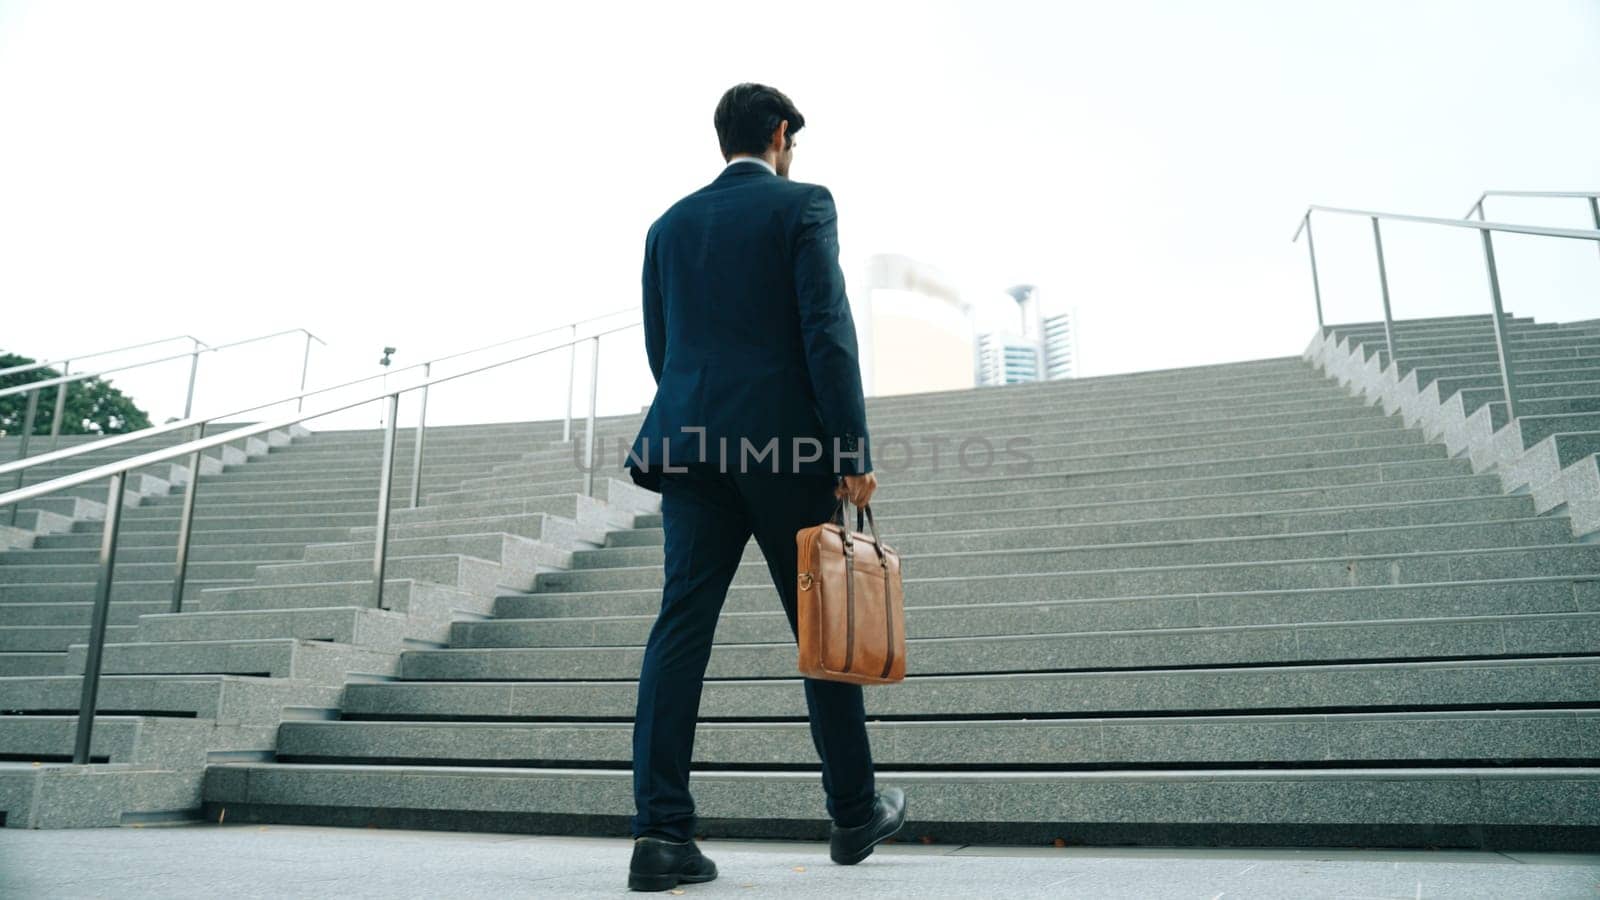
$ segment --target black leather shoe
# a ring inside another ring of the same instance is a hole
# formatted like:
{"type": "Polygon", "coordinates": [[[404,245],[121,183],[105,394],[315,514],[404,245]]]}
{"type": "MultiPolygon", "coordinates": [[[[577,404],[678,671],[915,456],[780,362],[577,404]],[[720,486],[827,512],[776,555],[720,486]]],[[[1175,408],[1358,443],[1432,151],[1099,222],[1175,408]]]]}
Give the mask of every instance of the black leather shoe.
{"type": "Polygon", "coordinates": [[[875,806],[872,818],[862,825],[853,827],[841,827],[836,824],[831,828],[830,845],[830,856],[835,863],[842,865],[854,865],[871,854],[875,845],[893,835],[902,828],[906,820],[906,802],[903,790],[895,786],[878,792],[875,797],[875,806]]]}
{"type": "Polygon", "coordinates": [[[688,883],[708,882],[717,878],[717,870],[713,861],[702,854],[693,840],[677,843],[649,836],[635,838],[629,876],[629,889],[641,891],[660,891],[672,888],[681,882],[688,883]]]}

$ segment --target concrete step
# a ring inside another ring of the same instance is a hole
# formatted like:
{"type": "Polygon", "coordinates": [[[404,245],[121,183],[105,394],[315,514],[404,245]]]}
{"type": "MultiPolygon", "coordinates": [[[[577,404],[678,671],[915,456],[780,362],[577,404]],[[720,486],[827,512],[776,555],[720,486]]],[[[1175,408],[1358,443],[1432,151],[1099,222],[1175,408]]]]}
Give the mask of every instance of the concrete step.
{"type": "MultiPolygon", "coordinates": [[[[229,513],[225,511],[210,512],[197,509],[193,524],[194,534],[205,534],[266,529],[331,528],[345,528],[375,524],[375,511],[344,512],[340,511],[302,512],[291,509],[274,509],[271,514],[229,513]]],[[[129,515],[121,524],[122,534],[129,535],[140,532],[159,532],[165,534],[175,534],[181,517],[181,507],[141,508],[136,515],[129,515]]],[[[85,534],[99,534],[103,523],[80,523],[74,531],[85,534]]]]}
{"type": "MultiPolygon", "coordinates": [[[[92,582],[97,576],[98,568],[94,563],[53,565],[23,564],[0,566],[0,584],[8,586],[62,582],[92,582]]],[[[189,577],[205,579],[248,579],[254,574],[258,565],[271,560],[221,562],[193,561],[188,566],[189,577]]],[[[119,560],[113,568],[115,580],[146,581],[172,577],[173,563],[159,563],[123,562],[119,560]]]]}
{"type": "Polygon", "coordinates": [[[103,519],[106,508],[103,495],[97,500],[75,495],[56,495],[38,498],[19,504],[19,526],[30,512],[39,512],[51,514],[69,519],[103,519]]]}
{"type": "MultiPolygon", "coordinates": [[[[1527,490],[1536,486],[1542,489],[1556,484],[1563,470],[1600,451],[1600,430],[1552,434],[1530,447],[1521,450],[1520,435],[1503,435],[1483,456],[1494,456],[1493,470],[1499,477],[1503,486],[1510,491],[1527,490]]],[[[1535,501],[1534,508],[1541,513],[1550,512],[1553,507],[1535,501]]]]}
{"type": "MultiPolygon", "coordinates": [[[[922,637],[913,614],[906,615],[908,675],[947,675],[1033,671],[1077,671],[1414,659],[1520,658],[1544,654],[1600,654],[1600,613],[1545,614],[1206,628],[1158,629],[969,637],[922,637]]],[[[640,672],[645,647],[526,647],[482,646],[507,631],[474,631],[469,623],[458,623],[457,631],[472,642],[452,642],[452,649],[407,651],[402,661],[404,677],[410,680],[579,680],[602,680],[640,672]]],[[[706,677],[784,677],[796,671],[796,652],[791,635],[787,641],[767,643],[716,643],[710,657],[706,677]]]]}
{"type": "MultiPolygon", "coordinates": [[[[308,710],[337,710],[344,687],[293,679],[210,674],[192,675],[109,674],[101,678],[97,700],[97,716],[116,715],[172,716],[214,720],[218,722],[277,726],[284,719],[310,714],[308,710]]],[[[0,678],[0,715],[74,715],[78,714],[82,674],[0,678]]]]}
{"type": "MultiPolygon", "coordinates": [[[[1058,478],[1020,479],[1011,491],[1005,484],[993,484],[994,492],[962,494],[957,502],[947,494],[896,499],[896,493],[905,493],[905,484],[883,481],[874,497],[874,507],[885,521],[907,516],[937,513],[959,506],[976,514],[1009,509],[1021,518],[1034,514],[1027,511],[1043,508],[1072,511],[1064,523],[1160,517],[1164,511],[1175,517],[1289,510],[1319,507],[1493,497],[1501,495],[1500,481],[1491,475],[1447,474],[1467,468],[1455,461],[1445,462],[1446,477],[1380,481],[1380,467],[1358,466],[1256,476],[1226,476],[1165,482],[1151,482],[1077,488],[1052,486],[1058,478]]],[[[632,524],[636,528],[660,528],[659,513],[640,513],[632,524]]],[[[615,532],[607,539],[624,540],[630,532],[615,532]]]]}
{"type": "MultiPolygon", "coordinates": [[[[64,601],[37,602],[11,601],[0,604],[0,627],[27,626],[88,626],[91,617],[92,599],[78,602],[64,601]]],[[[109,607],[108,627],[135,626],[140,615],[168,611],[171,602],[155,601],[127,601],[113,600],[109,607]]]]}
{"type": "MultiPolygon", "coordinates": [[[[191,546],[188,560],[191,564],[204,562],[271,561],[298,560],[304,555],[305,543],[244,543],[229,545],[208,542],[191,546]]],[[[97,564],[99,549],[65,549],[35,548],[0,553],[0,567],[15,566],[93,566],[97,564]]],[[[175,533],[174,543],[166,546],[133,546],[121,544],[120,536],[117,554],[117,564],[164,564],[172,567],[176,561],[175,533]]]]}
{"type": "Polygon", "coordinates": [[[264,640],[281,638],[349,645],[394,652],[401,650],[412,633],[411,617],[406,614],[369,607],[347,606],[252,610],[217,610],[154,614],[143,617],[138,624],[136,639],[141,642],[172,643],[191,641],[264,640]]]}
{"type": "MultiPolygon", "coordinates": [[[[1002,591],[984,592],[981,580],[950,580],[928,583],[905,609],[917,637],[964,637],[1177,628],[1239,627],[1389,619],[1427,619],[1545,613],[1600,612],[1600,582],[1587,579],[1537,577],[1474,582],[1294,590],[1247,591],[1201,595],[1163,595],[1050,601],[1011,599],[1002,591]]],[[[581,594],[509,595],[498,599],[493,620],[456,622],[453,646],[551,647],[574,646],[644,646],[660,605],[660,591],[640,590],[581,594]]],[[[774,587],[754,585],[730,590],[717,629],[717,643],[790,642],[794,640],[774,587]]],[[[1004,586],[997,578],[987,585],[1004,586]]]]}
{"type": "MultiPolygon", "coordinates": [[[[185,608],[197,612],[296,609],[350,606],[373,607],[373,581],[370,577],[364,580],[302,584],[249,585],[206,590],[187,602],[185,608]]],[[[459,588],[410,579],[385,578],[384,608],[413,618],[448,621],[457,615],[485,615],[493,608],[494,600],[459,588]]]]}
{"type": "MultiPolygon", "coordinates": [[[[1398,762],[1427,766],[1562,764],[1591,756],[1600,739],[1600,708],[1566,710],[1477,710],[1297,715],[1194,716],[868,722],[875,766],[1003,767],[1116,768],[1134,765],[1170,767],[1398,762]]],[[[284,723],[278,737],[276,762],[294,763],[560,766],[601,762],[627,768],[633,757],[631,722],[447,722],[305,721],[284,723]]],[[[820,768],[809,725],[801,722],[704,722],[697,728],[693,763],[699,769],[733,766],[820,768]]]]}
{"type": "Polygon", "coordinates": [[[98,764],[79,766],[62,763],[35,766],[31,763],[0,762],[0,810],[8,827],[44,829],[103,828],[160,823],[192,818],[201,798],[202,773],[189,768],[175,770],[140,764],[98,764]]]}
{"type": "MultiPolygon", "coordinates": [[[[463,534],[444,537],[391,538],[386,549],[393,558],[457,554],[491,561],[518,571],[530,572],[546,568],[569,568],[571,563],[571,552],[535,539],[505,533],[463,534]]],[[[351,541],[342,543],[316,545],[306,548],[305,562],[369,561],[376,550],[371,541],[351,541]]]]}
{"type": "MultiPolygon", "coordinates": [[[[289,638],[266,638],[199,641],[112,643],[108,639],[102,660],[103,674],[235,674],[334,685],[342,685],[350,674],[392,675],[397,669],[398,653],[324,641],[289,638]]],[[[68,649],[65,671],[70,674],[84,673],[87,644],[72,644],[68,649]]]]}
{"type": "MultiPolygon", "coordinates": [[[[503,533],[541,541],[553,546],[570,549],[579,547],[592,548],[584,536],[585,532],[574,519],[562,516],[538,513],[462,518],[450,518],[447,510],[436,510],[438,517],[432,520],[422,520],[400,525],[392,525],[389,532],[391,541],[454,537],[460,535],[503,533]]],[[[371,543],[376,527],[354,529],[349,535],[350,539],[371,543]]],[[[573,495],[568,498],[576,515],[578,497],[573,495]]]]}
{"type": "MultiPolygon", "coordinates": [[[[8,622],[0,628],[0,652],[64,652],[72,643],[89,641],[89,627],[87,623],[80,625],[36,625],[12,624],[8,622]]],[[[107,640],[132,640],[136,631],[135,626],[107,625],[107,640]]]]}
{"type": "MultiPolygon", "coordinates": [[[[1326,506],[1317,504],[1330,498],[1307,492],[1276,492],[1263,495],[1225,495],[1218,497],[1069,506],[968,509],[962,512],[929,511],[900,514],[893,511],[910,504],[885,502],[876,517],[903,542],[907,536],[949,532],[1052,527],[1072,530],[1079,535],[1068,543],[1092,543],[1095,536],[1118,535],[1108,542],[1132,541],[1135,534],[1156,535],[1146,539],[1182,539],[1205,535],[1220,537],[1279,532],[1331,530],[1337,523],[1353,528],[1532,517],[1536,513],[1531,496],[1488,496],[1326,506]]],[[[656,514],[632,528],[608,533],[606,549],[660,546],[665,538],[656,514]]],[[[577,567],[587,567],[591,558],[619,558],[582,552],[574,561],[577,567]]]]}
{"type": "MultiPolygon", "coordinates": [[[[212,720],[151,716],[97,716],[91,734],[90,763],[111,763],[201,767],[210,762],[271,758],[277,727],[264,725],[220,725],[212,720]]],[[[74,753],[78,716],[0,716],[0,757],[45,762],[70,762],[74,753]]]]}
{"type": "MultiPolygon", "coordinates": [[[[505,587],[522,590],[532,581],[533,573],[520,574],[495,562],[459,554],[437,554],[411,557],[389,557],[385,575],[398,579],[410,579],[457,587],[470,592],[490,596],[495,595],[503,579],[510,582],[505,587]]],[[[372,563],[368,560],[288,563],[260,566],[256,571],[256,584],[263,586],[357,581],[372,574],[372,563]]]]}
{"type": "MultiPolygon", "coordinates": [[[[1532,379],[1518,380],[1518,388],[1526,397],[1571,396],[1592,393],[1589,386],[1600,385],[1600,369],[1579,369],[1575,370],[1558,370],[1539,373],[1532,379]]],[[[1446,400],[1458,392],[1468,392],[1464,398],[1469,413],[1485,402],[1503,400],[1503,382],[1497,369],[1489,374],[1435,379],[1439,400],[1446,400]]]]}
{"type": "MultiPolygon", "coordinates": [[[[1595,705],[1600,699],[1600,658],[1583,656],[1512,660],[1425,661],[1078,672],[1047,672],[909,676],[890,690],[865,692],[868,719],[984,716],[989,717],[1204,713],[1446,709],[1461,706],[1520,708],[1595,705]]],[[[344,718],[429,719],[612,719],[629,722],[637,709],[637,681],[616,678],[594,681],[408,681],[347,684],[341,712],[344,718]]],[[[706,679],[699,708],[701,720],[805,719],[807,714],[800,676],[784,678],[706,679]]]]}
{"type": "MultiPolygon", "coordinates": [[[[210,530],[193,529],[190,538],[191,552],[197,552],[202,547],[226,547],[246,545],[304,545],[345,540],[349,534],[349,528],[308,526],[307,527],[210,530]]],[[[40,536],[34,543],[35,550],[97,550],[103,537],[94,531],[40,536]]],[[[119,558],[125,550],[136,548],[175,548],[177,541],[176,525],[172,531],[129,531],[119,534],[119,558]]]]}
{"type": "MultiPolygon", "coordinates": [[[[880,530],[898,551],[907,555],[968,549],[995,549],[1198,540],[1348,530],[1532,519],[1534,512],[1531,496],[1503,496],[1478,499],[1224,515],[1141,519],[1129,518],[1076,524],[1072,508],[1025,509],[1008,512],[942,513],[894,517],[880,516],[880,530]]],[[[610,547],[573,552],[568,568],[583,569],[663,564],[662,528],[612,532],[610,547]]],[[[754,542],[746,547],[745,561],[755,562],[764,559],[754,542]]]]}
{"type": "MultiPolygon", "coordinates": [[[[937,449],[947,456],[973,452],[972,448],[992,446],[997,452],[1012,443],[1025,446],[1031,456],[1058,456],[1145,449],[1182,448],[1215,444],[1234,445],[1259,440],[1312,440],[1325,437],[1335,441],[1357,432],[1368,434],[1363,440],[1378,441],[1377,433],[1392,434],[1403,431],[1400,420],[1372,407],[1355,405],[1332,409],[1320,402],[1301,414],[1268,413],[1246,416],[1210,416],[1187,423],[1141,415],[1126,422],[1092,418],[1075,421],[1041,415],[1038,420],[1006,426],[937,423],[903,433],[873,427],[874,442],[904,456],[918,451],[929,457],[937,449]]],[[[566,449],[529,456],[488,473],[461,479],[458,490],[551,479],[582,470],[583,458],[566,449]]],[[[634,435],[626,435],[597,441],[603,466],[623,467],[634,435]]],[[[730,445],[729,458],[736,459],[737,448],[730,445]]],[[[428,493],[444,492],[437,484],[428,493]]]]}
{"type": "Polygon", "coordinates": [[[58,652],[22,652],[0,653],[0,677],[62,674],[65,664],[65,648],[58,652]]]}
{"type": "MultiPolygon", "coordinates": [[[[1107,456],[1026,461],[1007,460],[975,460],[964,467],[959,460],[948,460],[936,470],[910,471],[886,459],[879,478],[895,486],[896,497],[993,492],[1043,484],[1054,487],[1122,484],[1195,479],[1229,475],[1274,476],[1251,480],[1262,489],[1287,486],[1288,479],[1275,478],[1281,473],[1300,473],[1307,470],[1340,468],[1317,483],[1349,479],[1378,480],[1371,471],[1355,475],[1349,467],[1368,465],[1379,466],[1380,476],[1399,480],[1471,473],[1468,461],[1447,459],[1444,448],[1434,444],[1407,443],[1398,445],[1350,450],[1315,450],[1267,456],[1233,456],[1216,448],[1200,448],[1188,453],[1174,451],[1166,454],[1107,456]]],[[[449,506],[460,508],[458,515],[480,515],[521,511],[497,505],[515,500],[526,490],[530,496],[578,488],[582,480],[530,484],[526,488],[449,494],[449,506]]],[[[404,522],[414,521],[419,512],[405,509],[404,522]]],[[[429,503],[443,502],[441,495],[431,495],[429,503]]]]}
{"type": "MultiPolygon", "coordinates": [[[[927,579],[989,575],[1050,575],[1064,591],[1068,585],[1093,583],[1132,584],[1177,572],[1195,581],[1189,592],[1264,587],[1316,587],[1600,572],[1600,547],[1564,543],[1566,523],[1555,517],[1502,523],[1471,523],[1293,535],[1068,547],[927,552],[903,559],[902,570],[909,599],[912,582],[927,579]],[[1276,583],[1231,583],[1252,574],[1285,579],[1276,583]]],[[[663,575],[660,565],[538,573],[536,590],[582,591],[661,587],[663,575]]],[[[764,563],[746,562],[736,572],[733,584],[765,583],[771,577],[764,563]]]]}
{"type": "MultiPolygon", "coordinates": [[[[914,476],[924,471],[955,470],[971,475],[996,471],[1025,471],[1041,464],[1068,461],[1091,468],[1119,465],[1155,465],[1196,459],[1240,459],[1314,450],[1322,452],[1422,445],[1421,432],[1399,430],[1394,423],[1386,422],[1373,430],[1344,430],[1337,434],[1268,439],[1259,434],[1216,433],[1199,437],[1146,438],[1103,442],[1078,440],[1059,444],[1043,444],[988,434],[969,441],[954,442],[945,435],[927,435],[927,443],[891,445],[879,453],[897,471],[914,476]]],[[[577,467],[565,463],[555,470],[529,470],[468,480],[455,490],[428,492],[427,501],[432,504],[492,499],[507,492],[546,492],[537,486],[573,478],[577,467]]],[[[731,469],[739,466],[738,448],[730,447],[727,459],[731,469]]],[[[760,470],[751,453],[746,455],[746,470],[760,470]]],[[[720,460],[718,448],[711,448],[712,458],[720,460]]]]}
{"type": "MultiPolygon", "coordinates": [[[[92,601],[96,585],[93,581],[61,582],[0,584],[0,604],[17,602],[40,603],[62,602],[79,603],[92,601]]],[[[171,602],[173,579],[169,577],[139,581],[117,578],[113,586],[112,605],[125,601],[142,602],[171,602]]],[[[192,575],[185,583],[185,597],[189,598],[208,588],[247,584],[251,583],[250,579],[229,579],[197,578],[192,575]]]]}
{"type": "MultiPolygon", "coordinates": [[[[973,771],[959,773],[883,772],[880,780],[907,790],[910,832],[966,841],[1026,828],[1037,841],[1053,831],[1096,843],[1172,842],[1178,834],[1234,834],[1245,828],[1255,843],[1326,845],[1335,840],[1384,843],[1427,839],[1446,846],[1482,846],[1484,823],[1493,823],[1494,840],[1539,841],[1529,828],[1593,827],[1600,816],[1600,768],[1541,767],[1528,770],[1484,768],[1420,769],[1295,769],[1269,772],[1253,769],[998,773],[973,771]]],[[[204,793],[208,811],[228,810],[229,821],[358,824],[375,820],[414,827],[471,821],[504,830],[621,828],[632,797],[631,772],[569,769],[469,768],[242,763],[208,767],[204,793]]],[[[707,770],[695,774],[696,805],[707,837],[730,835],[817,839],[827,831],[815,773],[707,770]]]]}

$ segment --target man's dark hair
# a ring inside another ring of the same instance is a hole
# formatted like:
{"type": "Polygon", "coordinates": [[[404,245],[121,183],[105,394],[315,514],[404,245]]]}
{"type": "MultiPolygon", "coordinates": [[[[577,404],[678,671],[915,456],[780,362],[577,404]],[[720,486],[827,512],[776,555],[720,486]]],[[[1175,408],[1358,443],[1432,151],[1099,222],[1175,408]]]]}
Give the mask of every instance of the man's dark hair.
{"type": "Polygon", "coordinates": [[[726,159],[737,152],[761,156],[769,145],[773,133],[782,121],[788,120],[785,149],[792,143],[793,136],[804,126],[804,118],[789,98],[775,88],[756,83],[741,83],[725,92],[715,109],[714,122],[722,152],[726,159]]]}

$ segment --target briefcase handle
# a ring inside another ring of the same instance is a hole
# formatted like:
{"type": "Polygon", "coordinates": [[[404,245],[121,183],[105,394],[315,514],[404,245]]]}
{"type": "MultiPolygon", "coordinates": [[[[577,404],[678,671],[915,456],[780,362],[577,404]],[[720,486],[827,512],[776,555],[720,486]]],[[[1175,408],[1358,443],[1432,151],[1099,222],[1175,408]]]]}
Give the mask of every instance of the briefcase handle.
{"type": "MultiPolygon", "coordinates": [[[[863,528],[863,512],[866,526],[870,528],[876,552],[881,562],[887,563],[886,556],[870,505],[871,504],[856,506],[857,532],[863,528]]],[[[852,532],[847,526],[844,514],[845,498],[840,497],[830,520],[836,521],[840,528],[845,552],[852,556],[854,551],[852,532]]]]}

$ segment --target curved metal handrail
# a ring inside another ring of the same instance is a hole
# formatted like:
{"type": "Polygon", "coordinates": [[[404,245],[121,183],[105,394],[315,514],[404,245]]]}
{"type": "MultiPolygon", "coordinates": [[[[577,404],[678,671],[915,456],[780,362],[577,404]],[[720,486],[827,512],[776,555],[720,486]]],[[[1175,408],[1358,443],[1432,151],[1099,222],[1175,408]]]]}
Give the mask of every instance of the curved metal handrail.
{"type": "MultiPolygon", "coordinates": [[[[107,375],[155,364],[186,358],[198,359],[201,354],[218,352],[236,347],[294,334],[305,334],[309,342],[313,340],[326,345],[322,340],[304,328],[296,328],[217,345],[203,345],[182,353],[136,363],[130,363],[86,373],[60,376],[56,378],[32,382],[0,390],[0,398],[22,394],[32,391],[74,383],[83,380],[103,377],[107,375]]],[[[190,388],[191,402],[193,387],[192,382],[190,388]]]]}
{"type": "MultiPolygon", "coordinates": [[[[1513,376],[1497,268],[1491,236],[1497,232],[1600,242],[1600,227],[1594,230],[1574,229],[1473,220],[1469,218],[1451,219],[1310,204],[1303,215],[1291,241],[1297,241],[1302,233],[1306,234],[1319,333],[1326,333],[1310,216],[1315,212],[1366,217],[1371,221],[1383,309],[1386,349],[1392,363],[1395,358],[1393,319],[1379,220],[1386,220],[1472,229],[1480,235],[1484,254],[1493,314],[1492,318],[1508,416],[1516,417],[1515,381],[1513,376]]],[[[1481,215],[1481,197],[1477,209],[1481,215]]]]}
{"type": "Polygon", "coordinates": [[[1471,218],[1475,213],[1480,220],[1486,219],[1484,208],[1484,201],[1490,197],[1537,198],[1552,199],[1586,199],[1596,228],[1600,230],[1600,192],[1487,190],[1481,192],[1472,207],[1468,209],[1464,217],[1471,218]]]}
{"type": "MultiPolygon", "coordinates": [[[[217,352],[290,334],[302,333],[307,337],[302,360],[301,386],[303,391],[308,372],[312,341],[326,346],[326,342],[303,327],[212,346],[190,335],[184,336],[196,345],[185,353],[74,375],[66,373],[56,378],[30,382],[0,391],[0,398],[25,394],[27,398],[16,459],[29,458],[29,449],[41,391],[51,387],[56,388],[50,435],[52,453],[58,449],[68,386],[76,382],[188,357],[191,361],[185,400],[184,419],[191,415],[201,353],[217,352]]],[[[149,346],[174,340],[168,339],[135,346],[149,346]]],[[[10,522],[15,524],[16,512],[13,507],[10,522]]],[[[21,486],[23,477],[19,474],[17,484],[21,486]]]]}
{"type": "Polygon", "coordinates": [[[0,495],[0,506],[8,506],[108,477],[109,481],[105,517],[98,559],[98,575],[86,657],[73,763],[87,764],[103,655],[126,479],[132,470],[188,455],[191,461],[191,476],[187,483],[178,536],[177,559],[171,611],[181,611],[199,470],[198,457],[204,451],[243,438],[276,430],[383,399],[387,403],[373,562],[373,605],[383,609],[383,598],[399,399],[402,393],[421,390],[421,408],[414,451],[413,492],[421,469],[427,393],[431,386],[490,371],[583,342],[592,342],[590,393],[585,445],[584,494],[592,496],[596,453],[594,437],[598,385],[600,337],[640,326],[636,321],[545,348],[450,375],[428,377],[417,384],[323,407],[308,413],[303,410],[284,416],[138,455],[0,495]]]}
{"type": "Polygon", "coordinates": [[[1587,240],[1600,240],[1600,230],[1576,229],[1477,220],[1434,217],[1319,205],[1309,205],[1291,241],[1296,241],[1307,225],[1311,212],[1321,212],[1409,222],[1479,230],[1587,240]]]}
{"type": "Polygon", "coordinates": [[[53,368],[59,366],[68,366],[72,363],[96,357],[134,350],[182,340],[192,341],[196,346],[207,346],[199,338],[186,334],[105,350],[65,357],[18,366],[0,369],[0,376],[19,374],[44,368],[53,368]]]}
{"type": "MultiPolygon", "coordinates": [[[[103,439],[0,464],[0,476],[72,458],[85,453],[112,448],[190,428],[210,426],[219,420],[290,402],[298,402],[297,411],[303,408],[303,402],[308,398],[372,381],[415,369],[430,371],[432,365],[565,330],[572,330],[575,340],[577,326],[635,311],[630,307],[578,320],[516,337],[445,355],[400,368],[309,391],[303,389],[299,393],[227,412],[200,417],[189,417],[138,431],[110,436],[103,439]]],[[[567,429],[570,433],[571,399],[571,373],[569,369],[567,429]]]]}

